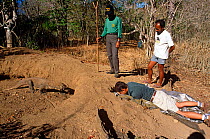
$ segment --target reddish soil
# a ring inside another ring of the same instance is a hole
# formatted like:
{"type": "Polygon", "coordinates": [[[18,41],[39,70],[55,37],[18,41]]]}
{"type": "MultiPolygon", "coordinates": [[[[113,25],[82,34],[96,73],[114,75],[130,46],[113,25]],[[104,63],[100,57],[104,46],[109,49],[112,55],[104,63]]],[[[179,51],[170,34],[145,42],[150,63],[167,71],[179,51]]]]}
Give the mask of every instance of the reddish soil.
{"type": "MultiPolygon", "coordinates": [[[[138,137],[144,139],[166,138],[173,139],[186,139],[193,133],[203,131],[205,138],[210,139],[210,128],[203,123],[199,124],[194,123],[198,130],[192,128],[170,116],[161,113],[159,109],[146,109],[140,105],[132,101],[122,100],[117,97],[112,93],[109,90],[118,80],[126,82],[132,81],[141,83],[148,76],[144,73],[138,74],[128,73],[129,69],[126,64],[126,58],[120,56],[120,67],[123,75],[119,78],[115,78],[111,75],[105,74],[109,69],[108,65],[99,64],[99,73],[97,70],[97,64],[84,62],[80,59],[75,59],[70,55],[60,52],[47,52],[35,51],[23,48],[13,48],[11,49],[5,49],[1,50],[0,67],[0,90],[6,89],[15,85],[20,79],[30,77],[38,77],[45,78],[55,83],[62,82],[66,84],[73,90],[73,94],[68,94],[57,92],[47,92],[43,94],[36,92],[33,94],[28,92],[29,88],[23,88],[0,92],[0,138],[41,138],[64,139],[101,139],[108,138],[107,134],[111,134],[113,138],[131,138],[138,137]],[[106,128],[102,128],[102,122],[106,122],[106,128]]],[[[163,88],[168,90],[172,89],[187,94],[200,101],[210,101],[210,91],[209,86],[203,84],[202,78],[189,75],[180,71],[171,70],[170,76],[180,80],[174,80],[172,88],[168,83],[163,88]]]]}

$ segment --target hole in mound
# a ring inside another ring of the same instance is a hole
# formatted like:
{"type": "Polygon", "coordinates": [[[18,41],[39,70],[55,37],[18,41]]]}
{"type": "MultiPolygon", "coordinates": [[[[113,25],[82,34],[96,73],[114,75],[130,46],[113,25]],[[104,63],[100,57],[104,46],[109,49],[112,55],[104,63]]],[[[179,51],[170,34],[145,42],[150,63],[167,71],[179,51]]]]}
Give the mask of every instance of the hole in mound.
{"type": "Polygon", "coordinates": [[[65,88],[64,90],[50,89],[46,89],[45,88],[44,93],[51,92],[59,92],[63,94],[67,94],[72,95],[74,94],[75,90],[70,88],[65,88]]]}
{"type": "Polygon", "coordinates": [[[25,78],[25,76],[21,75],[10,75],[10,77],[15,78],[25,78]]]}
{"type": "Polygon", "coordinates": [[[7,80],[13,78],[26,78],[24,76],[18,75],[14,75],[10,76],[12,75],[7,75],[3,73],[1,74],[0,75],[0,81],[3,80],[7,80]]]}
{"type": "Polygon", "coordinates": [[[10,79],[10,76],[8,75],[0,74],[0,80],[3,80],[10,79]]]}
{"type": "Polygon", "coordinates": [[[62,93],[66,93],[72,95],[74,94],[75,90],[71,88],[65,88],[62,92],[62,93]]]}

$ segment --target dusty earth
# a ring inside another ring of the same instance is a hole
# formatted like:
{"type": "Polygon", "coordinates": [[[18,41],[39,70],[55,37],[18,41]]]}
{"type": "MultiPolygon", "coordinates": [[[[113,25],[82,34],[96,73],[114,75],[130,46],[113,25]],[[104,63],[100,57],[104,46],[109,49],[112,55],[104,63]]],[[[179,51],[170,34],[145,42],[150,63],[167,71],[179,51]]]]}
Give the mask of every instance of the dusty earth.
{"type": "MultiPolygon", "coordinates": [[[[170,139],[184,139],[193,137],[197,139],[202,138],[202,134],[206,139],[210,139],[210,128],[203,123],[198,124],[192,123],[195,129],[171,116],[161,113],[159,109],[146,109],[133,101],[121,100],[108,90],[118,81],[122,81],[126,82],[133,81],[141,83],[146,77],[146,73],[142,72],[132,72],[127,65],[128,60],[120,55],[121,78],[115,78],[111,75],[106,74],[110,66],[99,64],[99,73],[97,69],[97,64],[85,62],[80,59],[76,59],[66,53],[47,51],[49,52],[35,51],[23,48],[1,49],[0,70],[0,138],[33,138],[72,139],[88,139],[92,138],[96,139],[115,138],[121,139],[126,138],[153,139],[157,138],[170,139]],[[14,86],[20,79],[28,77],[38,77],[45,78],[56,84],[61,82],[67,84],[72,91],[71,94],[49,91],[43,94],[36,92],[34,94],[27,92],[30,90],[25,87],[19,89],[15,89],[7,91],[2,90],[14,86]]],[[[190,76],[183,72],[174,70],[170,74],[171,78],[175,77],[180,80],[174,80],[172,88],[167,83],[163,88],[168,90],[173,89],[173,90],[188,94],[194,98],[201,101],[210,101],[210,90],[208,85],[204,86],[200,77],[190,76]]]]}

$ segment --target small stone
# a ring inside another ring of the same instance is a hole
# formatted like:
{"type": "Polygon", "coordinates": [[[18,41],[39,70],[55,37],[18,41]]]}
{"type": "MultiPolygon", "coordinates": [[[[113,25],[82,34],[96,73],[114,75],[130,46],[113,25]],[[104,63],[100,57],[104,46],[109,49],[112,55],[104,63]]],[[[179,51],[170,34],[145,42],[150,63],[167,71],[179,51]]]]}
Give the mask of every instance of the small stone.
{"type": "Polygon", "coordinates": [[[174,123],[178,123],[178,120],[174,119],[174,121],[173,119],[174,123]]]}

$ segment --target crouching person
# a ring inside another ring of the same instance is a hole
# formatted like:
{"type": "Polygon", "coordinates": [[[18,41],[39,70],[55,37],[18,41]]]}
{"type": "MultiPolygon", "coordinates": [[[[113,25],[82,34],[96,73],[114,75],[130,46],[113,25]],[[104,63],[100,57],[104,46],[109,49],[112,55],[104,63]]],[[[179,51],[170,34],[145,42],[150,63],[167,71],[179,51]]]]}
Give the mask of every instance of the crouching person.
{"type": "Polygon", "coordinates": [[[169,95],[167,95],[164,91],[158,90],[153,89],[155,88],[151,88],[142,84],[134,82],[128,82],[127,84],[119,81],[115,85],[114,90],[120,94],[126,94],[131,96],[135,99],[144,99],[151,102],[160,108],[166,111],[166,110],[170,110],[181,115],[191,119],[199,119],[205,121],[203,122],[207,124],[207,126],[210,126],[210,114],[208,113],[207,113],[209,109],[209,105],[206,103],[197,102],[193,101],[188,101],[178,102],[173,98],[169,95]],[[183,111],[179,110],[179,108],[185,107],[189,106],[197,106],[207,114],[200,114],[195,112],[183,111]]]}

